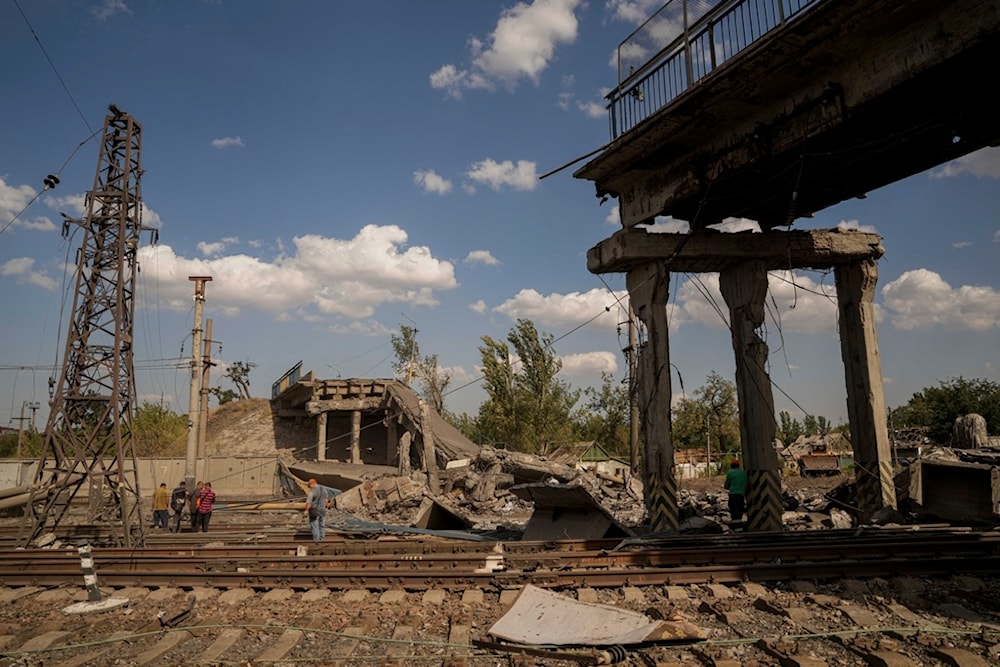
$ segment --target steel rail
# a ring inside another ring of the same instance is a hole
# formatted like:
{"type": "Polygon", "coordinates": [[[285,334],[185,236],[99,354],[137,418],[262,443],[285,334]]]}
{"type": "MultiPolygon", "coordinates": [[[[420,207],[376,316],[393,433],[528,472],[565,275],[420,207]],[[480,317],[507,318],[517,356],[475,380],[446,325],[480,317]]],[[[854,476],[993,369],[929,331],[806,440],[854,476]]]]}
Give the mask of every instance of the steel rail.
{"type": "MultiPolygon", "coordinates": [[[[474,572],[364,572],[314,568],[195,572],[188,568],[154,573],[103,569],[98,573],[102,586],[125,587],[200,587],[269,589],[277,587],[299,589],[322,588],[360,588],[421,590],[431,588],[462,589],[471,587],[496,588],[513,588],[528,584],[551,588],[574,587],[618,587],[623,586],[736,582],[866,577],[965,574],[973,572],[995,572],[1000,565],[1000,555],[981,555],[962,557],[913,557],[793,563],[750,563],[739,565],[713,563],[665,568],[650,568],[589,570],[474,572]]],[[[0,571],[0,585],[11,587],[30,586],[46,587],[66,585],[66,570],[36,567],[17,572],[0,571]]]]}

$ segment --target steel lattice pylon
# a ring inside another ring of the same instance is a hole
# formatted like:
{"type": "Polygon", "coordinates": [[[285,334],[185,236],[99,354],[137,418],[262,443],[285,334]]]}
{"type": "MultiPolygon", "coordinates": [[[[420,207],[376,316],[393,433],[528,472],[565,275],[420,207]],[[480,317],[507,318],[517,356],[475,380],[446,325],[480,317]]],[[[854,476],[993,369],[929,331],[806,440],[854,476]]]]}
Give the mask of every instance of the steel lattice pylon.
{"type": "Polygon", "coordinates": [[[142,546],[143,526],[132,434],[132,418],[136,393],[133,375],[133,336],[134,300],[141,217],[140,174],[141,125],[111,104],[111,114],[106,117],[93,189],[86,197],[86,218],[72,221],[83,227],[84,237],[78,253],[72,320],[69,325],[60,377],[53,394],[42,452],[32,490],[23,538],[26,543],[57,526],[82,486],[89,483],[90,519],[110,524],[112,542],[126,546],[142,546]]]}

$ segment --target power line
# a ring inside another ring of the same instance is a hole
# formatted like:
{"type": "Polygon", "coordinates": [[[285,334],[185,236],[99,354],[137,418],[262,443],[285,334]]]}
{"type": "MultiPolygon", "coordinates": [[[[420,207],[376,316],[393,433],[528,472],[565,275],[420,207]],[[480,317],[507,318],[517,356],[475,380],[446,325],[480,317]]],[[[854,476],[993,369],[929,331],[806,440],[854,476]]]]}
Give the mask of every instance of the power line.
{"type": "Polygon", "coordinates": [[[80,117],[89,131],[94,135],[95,132],[80,109],[68,87],[59,72],[44,46],[41,40],[22,8],[18,0],[14,0],[14,3],[17,7],[24,21],[50,66],[77,113],[80,117]]]}

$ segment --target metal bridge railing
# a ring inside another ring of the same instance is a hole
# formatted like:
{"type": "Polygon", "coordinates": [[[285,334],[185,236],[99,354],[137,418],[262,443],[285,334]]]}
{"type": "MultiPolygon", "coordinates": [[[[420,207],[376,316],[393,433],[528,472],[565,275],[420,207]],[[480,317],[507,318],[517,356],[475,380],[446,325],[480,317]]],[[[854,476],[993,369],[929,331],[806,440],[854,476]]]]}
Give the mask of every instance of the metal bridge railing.
{"type": "Polygon", "coordinates": [[[754,42],[822,0],[670,0],[618,46],[618,86],[607,95],[612,140],[616,139],[667,105],[695,83],[730,60],[754,42]]]}

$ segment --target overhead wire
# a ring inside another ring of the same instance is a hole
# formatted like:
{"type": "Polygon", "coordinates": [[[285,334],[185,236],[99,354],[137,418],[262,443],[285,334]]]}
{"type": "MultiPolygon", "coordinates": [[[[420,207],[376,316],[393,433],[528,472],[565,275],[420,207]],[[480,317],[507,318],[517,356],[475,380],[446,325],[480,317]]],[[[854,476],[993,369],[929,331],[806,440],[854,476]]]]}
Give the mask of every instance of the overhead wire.
{"type": "Polygon", "coordinates": [[[93,131],[87,120],[58,70],[54,62],[48,53],[41,40],[21,6],[19,0],[14,0],[14,3],[28,28],[49,64],[51,68],[74,108],[88,130],[93,131]]]}

